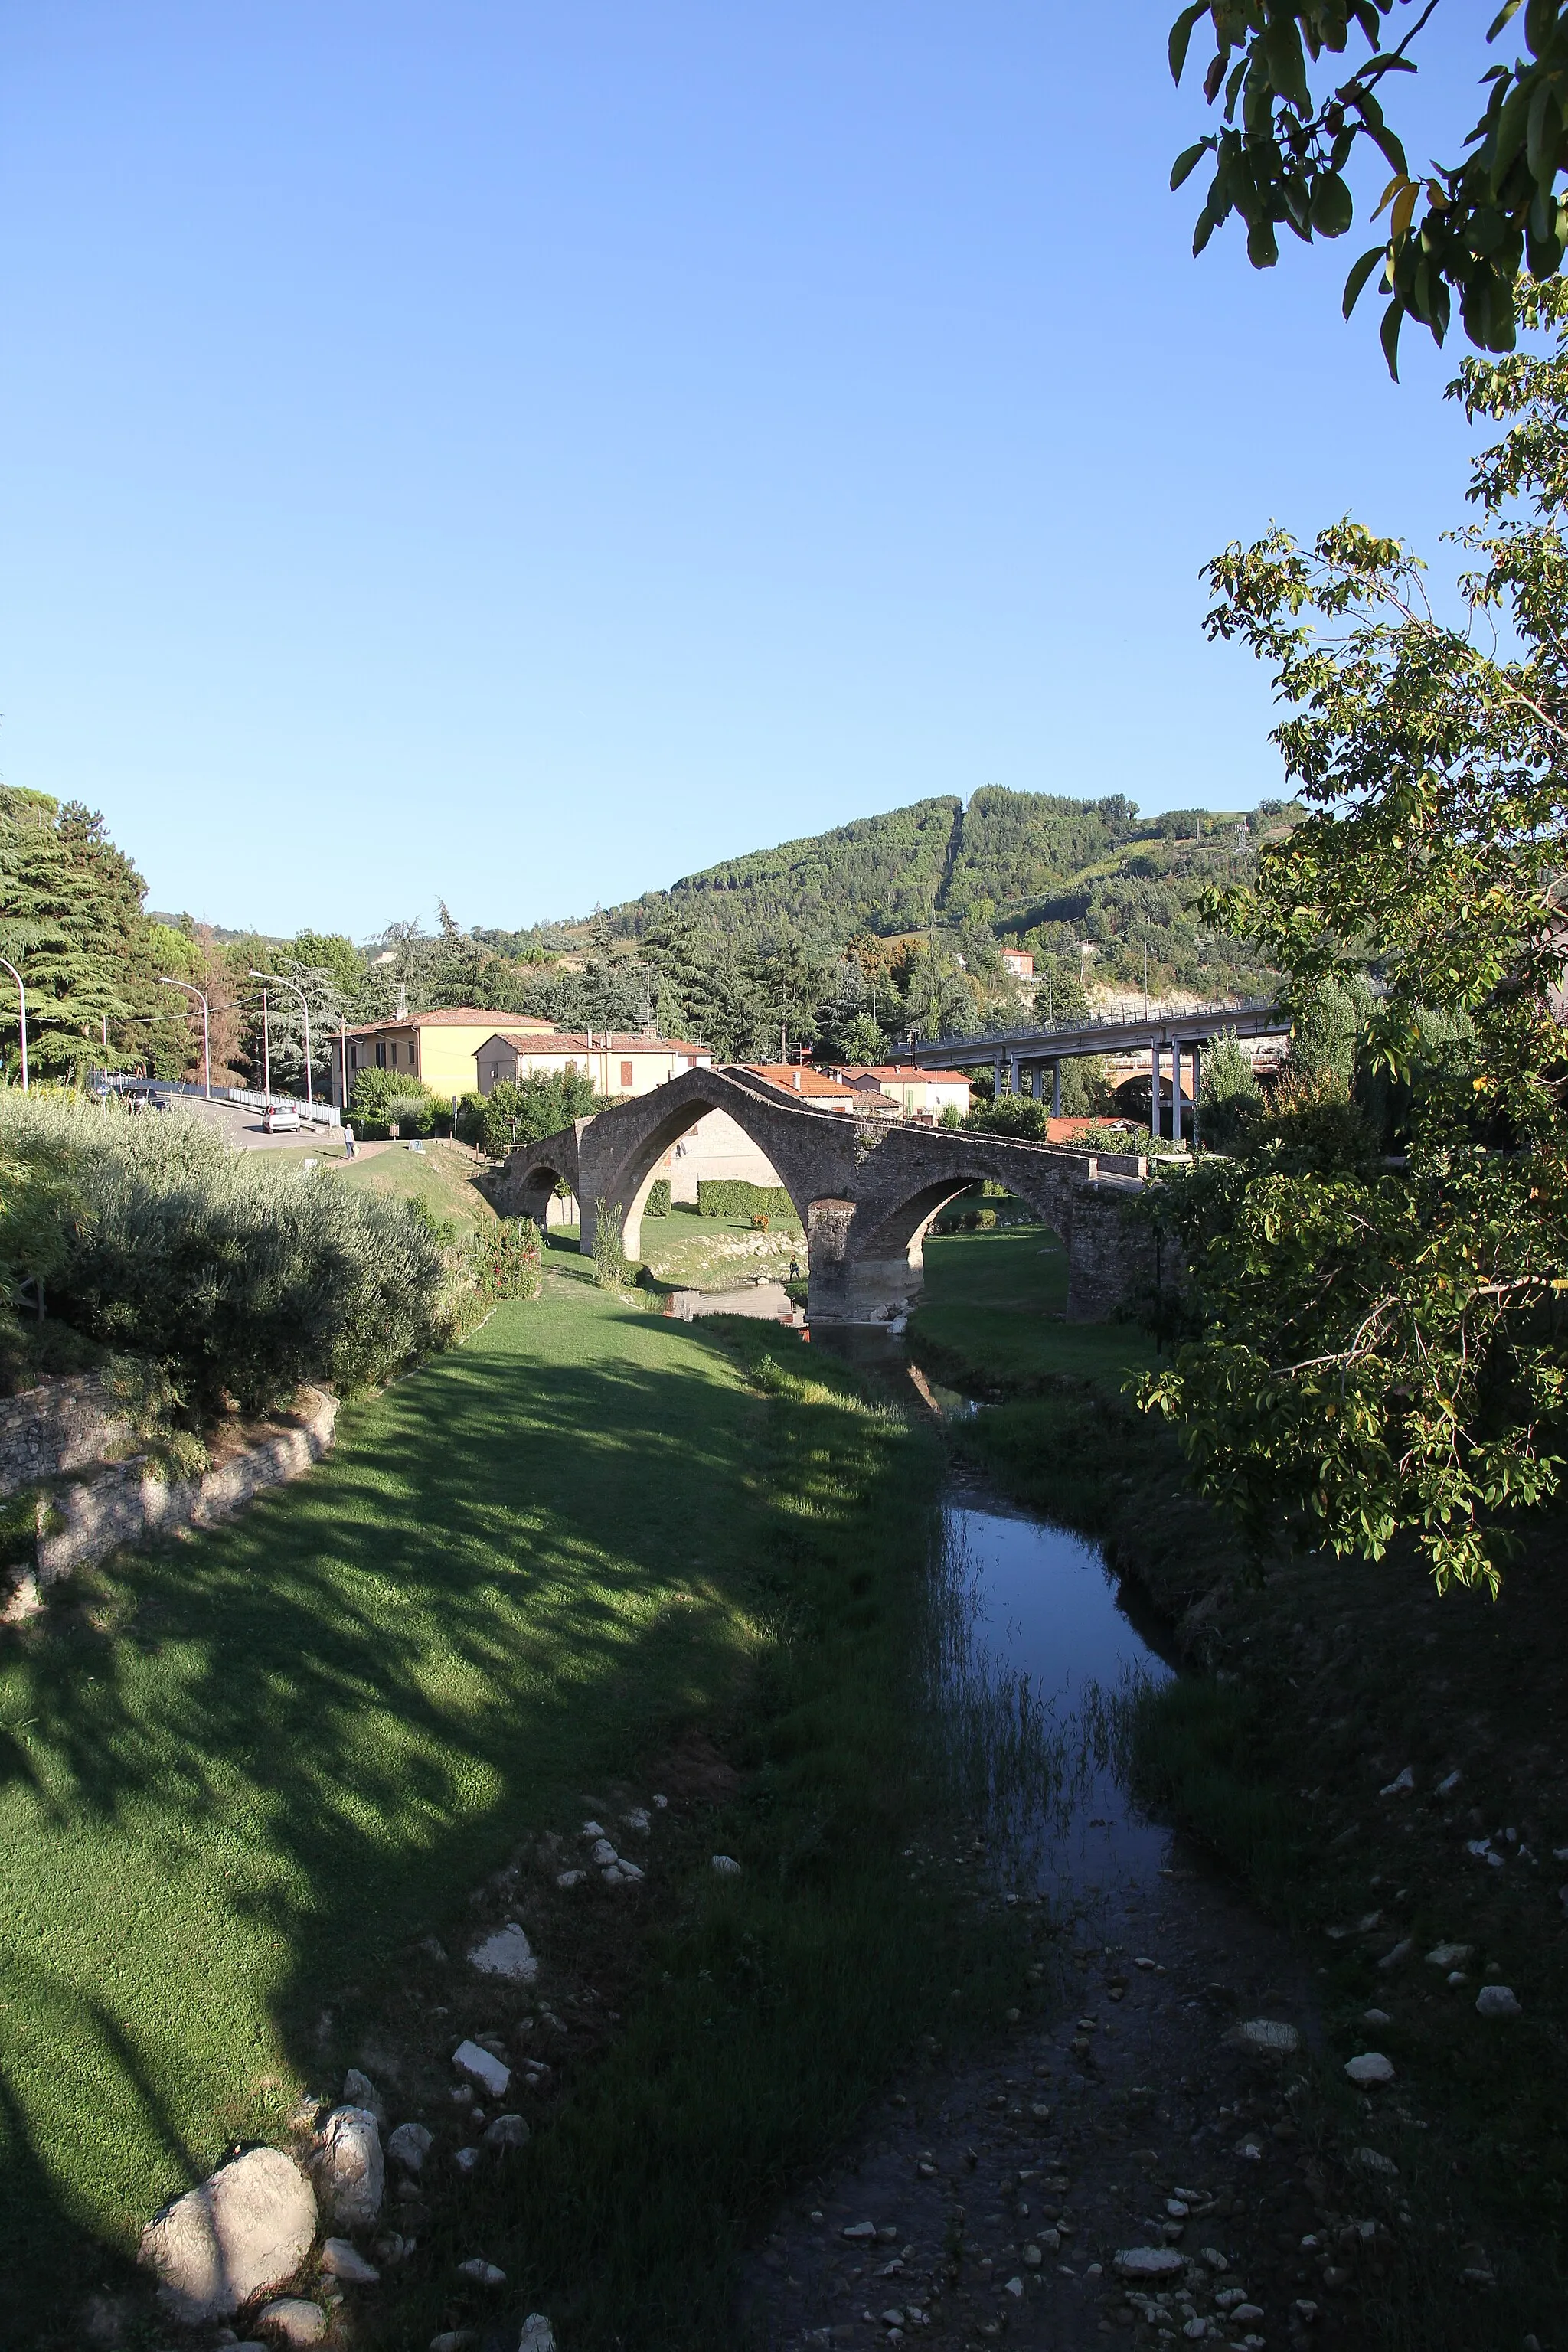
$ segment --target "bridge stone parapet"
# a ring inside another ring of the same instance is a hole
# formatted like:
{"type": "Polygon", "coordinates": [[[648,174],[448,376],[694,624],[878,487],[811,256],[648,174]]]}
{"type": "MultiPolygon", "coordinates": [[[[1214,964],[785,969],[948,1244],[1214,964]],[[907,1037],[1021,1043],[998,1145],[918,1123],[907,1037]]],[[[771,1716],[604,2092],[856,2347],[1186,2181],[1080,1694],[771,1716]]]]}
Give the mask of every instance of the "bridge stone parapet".
{"type": "Polygon", "coordinates": [[[665,1153],[708,1110],[723,1109],[765,1154],[795,1206],[807,1242],[810,1318],[822,1322],[873,1323],[900,1320],[921,1294],[923,1237],[939,1212],[973,1182],[998,1181],[1060,1234],[1068,1252],[1068,1320],[1100,1320],[1153,1280],[1152,1247],[1146,1232],[1125,1214],[1145,1172],[1145,1162],[1131,1155],[1089,1155],[978,1132],[918,1127],[816,1109],[748,1070],[700,1068],[510,1154],[490,1192],[500,1212],[542,1218],[554,1185],[563,1180],[579,1200],[583,1250],[592,1252],[599,1210],[616,1220],[627,1257],[640,1257],[642,1209],[665,1153]]]}

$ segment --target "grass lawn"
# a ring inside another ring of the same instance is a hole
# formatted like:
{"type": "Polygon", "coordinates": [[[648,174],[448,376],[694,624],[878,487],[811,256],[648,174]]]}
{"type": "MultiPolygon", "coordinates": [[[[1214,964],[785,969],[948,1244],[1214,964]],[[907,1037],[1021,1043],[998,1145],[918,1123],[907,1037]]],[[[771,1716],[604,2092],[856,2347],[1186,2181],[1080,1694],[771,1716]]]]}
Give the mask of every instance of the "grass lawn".
{"type": "Polygon", "coordinates": [[[701,1289],[726,1288],[761,1275],[784,1280],[794,1260],[805,1267],[805,1244],[797,1227],[779,1225],[776,1219],[766,1234],[752,1231],[749,1219],[730,1220],[703,1217],[687,1204],[673,1204],[669,1215],[660,1218],[643,1216],[640,1248],[651,1272],[666,1283],[701,1289]]]}
{"type": "Polygon", "coordinates": [[[465,1155],[437,1139],[429,1139],[421,1154],[410,1152],[401,1144],[352,1162],[322,1160],[323,1167],[331,1164],[341,1181],[401,1198],[423,1200],[436,1218],[472,1229],[492,1221],[496,1213],[474,1182],[474,1163],[465,1155]]]}
{"type": "MultiPolygon", "coordinates": [[[[434,1931],[458,1955],[474,1930],[473,1890],[548,1830],[575,1834],[587,1792],[632,1779],[702,1726],[730,1758],[733,1798],[671,1843],[662,1894],[650,1870],[646,1937],[631,1891],[616,1979],[626,2018],[549,2128],[472,2210],[437,2208],[384,2337],[411,2344],[476,2315],[452,2305],[453,2266],[483,2214],[484,2245],[535,2305],[572,2314],[574,2347],[723,2344],[730,2252],[757,2210],[841,2131],[973,1965],[999,2004],[1022,1980],[949,1937],[941,1903],[909,1887],[899,1848],[931,1818],[910,1696],[936,1456],[929,1437],[862,1400],[850,1376],[762,1327],[690,1328],[605,1297],[559,1252],[544,1297],[503,1307],[462,1348],[342,1415],[337,1449],[307,1480],[258,1501],[233,1527],[115,1560],[61,1591],[42,1620],[0,1636],[0,2153],[7,2221],[7,2343],[77,2344],[70,2296],[120,2277],[144,2219],[241,2138],[279,2139],[303,2089],[332,2090],[374,2019],[397,2012],[428,2045],[403,2079],[438,2070],[429,2119],[451,2131],[444,2071],[465,1995],[417,1979],[419,1939],[434,1931]],[[741,1879],[716,1880],[705,1857],[720,1839],[746,1864],[741,1879]]],[[[418,1158],[386,1154],[350,1178],[366,1181],[418,1158]]]]}
{"type": "Polygon", "coordinates": [[[952,1386],[983,1394],[1027,1395],[1066,1379],[1088,1380],[1118,1391],[1130,1375],[1153,1365],[1152,1341],[1131,1324],[1066,1324],[1067,1254],[1050,1228],[1033,1224],[926,1238],[924,1295],[909,1328],[911,1350],[926,1369],[952,1386]]]}

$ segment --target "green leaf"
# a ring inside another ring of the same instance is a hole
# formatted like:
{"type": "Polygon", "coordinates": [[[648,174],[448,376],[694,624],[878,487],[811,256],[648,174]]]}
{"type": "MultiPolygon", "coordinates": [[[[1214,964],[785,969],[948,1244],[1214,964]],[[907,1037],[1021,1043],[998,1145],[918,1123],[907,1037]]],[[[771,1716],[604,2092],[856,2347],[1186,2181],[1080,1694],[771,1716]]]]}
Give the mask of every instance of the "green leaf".
{"type": "Polygon", "coordinates": [[[1202,140],[1184,150],[1173,164],[1170,179],[1170,186],[1173,192],[1183,184],[1210,145],[1210,141],[1202,140]]]}
{"type": "Polygon", "coordinates": [[[1402,302],[1395,300],[1391,302],[1384,313],[1380,331],[1380,340],[1391,376],[1394,381],[1398,382],[1397,348],[1405,310],[1402,302]]]}
{"type": "Polygon", "coordinates": [[[1346,279],[1342,300],[1342,314],[1348,321],[1357,300],[1374,268],[1386,257],[1386,247],[1377,246],[1363,254],[1352,267],[1346,279]]]}
{"type": "Polygon", "coordinates": [[[1192,33],[1197,23],[1207,12],[1207,0],[1192,0],[1192,4],[1184,9],[1171,28],[1168,43],[1168,57],[1173,81],[1180,84],[1192,33]]]}
{"type": "Polygon", "coordinates": [[[1495,39],[1518,12],[1522,4],[1522,0],[1505,0],[1505,4],[1489,29],[1486,37],[1489,43],[1495,39]]]}
{"type": "Polygon", "coordinates": [[[1277,263],[1279,256],[1278,244],[1272,222],[1264,217],[1249,224],[1247,237],[1248,258],[1255,268],[1273,268],[1277,263]]]}
{"type": "Polygon", "coordinates": [[[1310,225],[1314,232],[1331,238],[1344,235],[1353,221],[1353,201],[1347,184],[1335,172],[1320,175],[1312,192],[1310,214],[1310,225]]]}

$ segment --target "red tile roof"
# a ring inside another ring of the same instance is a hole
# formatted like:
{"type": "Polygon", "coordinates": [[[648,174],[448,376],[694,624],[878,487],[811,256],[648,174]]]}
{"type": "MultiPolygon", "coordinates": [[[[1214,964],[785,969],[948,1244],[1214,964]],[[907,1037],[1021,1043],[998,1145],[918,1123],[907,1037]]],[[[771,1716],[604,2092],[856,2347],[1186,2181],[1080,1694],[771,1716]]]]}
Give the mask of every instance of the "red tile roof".
{"type": "Polygon", "coordinates": [[[554,1024],[534,1019],[531,1016],[505,1014],[499,1015],[495,1008],[484,1009],[457,1007],[386,1016],[370,1023],[350,1026],[347,1034],[354,1036],[392,1030],[421,1029],[428,1027],[494,1025],[499,1017],[508,1019],[537,1032],[550,1032],[554,1024]]]}
{"type": "Polygon", "coordinates": [[[614,1055],[707,1055],[709,1048],[685,1041],[619,1033],[571,1033],[558,1030],[525,1034],[498,1028],[490,1033],[516,1048],[537,1053],[576,1055],[608,1053],[614,1055]]]}

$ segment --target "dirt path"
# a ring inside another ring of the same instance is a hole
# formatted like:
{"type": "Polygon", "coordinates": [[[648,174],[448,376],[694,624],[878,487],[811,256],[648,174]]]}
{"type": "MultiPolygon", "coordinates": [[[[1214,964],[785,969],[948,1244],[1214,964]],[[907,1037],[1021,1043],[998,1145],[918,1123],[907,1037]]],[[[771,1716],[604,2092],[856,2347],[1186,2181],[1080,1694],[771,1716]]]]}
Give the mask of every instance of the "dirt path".
{"type": "Polygon", "coordinates": [[[1020,2021],[1009,2045],[957,2064],[929,2050],[879,2110],[863,2138],[794,2201],[748,2263],[740,2312],[746,2340],[773,2351],[917,2341],[936,2350],[994,2341],[1058,2352],[1104,2342],[1339,2347],[1361,2340],[1355,2317],[1398,2221],[1385,2194],[1357,2214],[1333,2210],[1292,2116],[1292,2063],[1258,2058],[1234,2038],[1238,2021],[1267,2018],[1293,2025],[1308,2047],[1316,2037],[1310,1989],[1289,1948],[1180,1850],[1167,1868],[1104,1899],[1081,1921],[1066,1965],[1068,2008],[1020,2021]],[[1119,2252],[1158,2247],[1170,2273],[1136,2283],[1116,2267],[1119,2252]]]}

